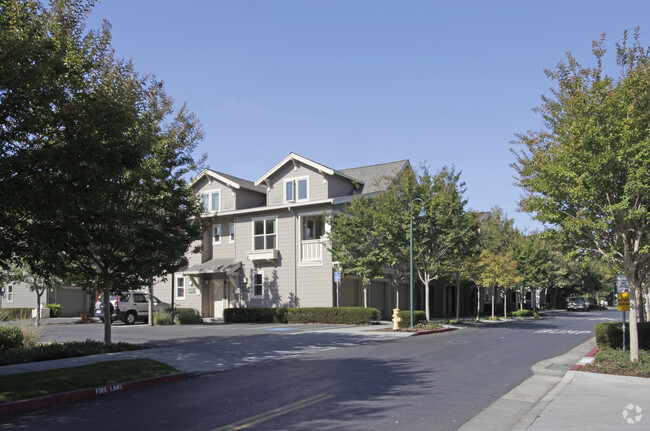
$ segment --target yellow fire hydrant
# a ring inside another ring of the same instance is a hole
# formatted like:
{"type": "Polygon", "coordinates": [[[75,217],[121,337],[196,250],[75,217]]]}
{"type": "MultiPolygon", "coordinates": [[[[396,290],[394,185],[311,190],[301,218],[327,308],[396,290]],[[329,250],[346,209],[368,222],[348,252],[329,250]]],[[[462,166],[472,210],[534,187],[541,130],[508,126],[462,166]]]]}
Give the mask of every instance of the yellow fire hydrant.
{"type": "Polygon", "coordinates": [[[395,331],[399,330],[399,325],[402,320],[400,316],[399,317],[399,312],[400,312],[399,308],[395,308],[393,311],[392,320],[394,324],[393,329],[395,331]]]}

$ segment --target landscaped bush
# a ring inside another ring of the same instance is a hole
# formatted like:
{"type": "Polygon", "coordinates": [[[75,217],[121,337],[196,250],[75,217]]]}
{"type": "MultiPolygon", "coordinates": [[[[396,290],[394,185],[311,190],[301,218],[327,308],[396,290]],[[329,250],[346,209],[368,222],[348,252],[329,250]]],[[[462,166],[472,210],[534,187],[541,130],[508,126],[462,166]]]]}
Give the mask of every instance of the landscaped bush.
{"type": "Polygon", "coordinates": [[[522,310],[518,310],[514,311],[513,312],[509,314],[513,317],[534,317],[536,314],[533,310],[525,309],[522,310]]]}
{"type": "MultiPolygon", "coordinates": [[[[622,348],[622,322],[601,322],[595,325],[595,329],[596,341],[599,347],[605,347],[617,349],[622,348]]],[[[641,323],[637,323],[639,348],[647,350],[650,349],[650,322],[645,322],[641,323]]],[[[629,322],[626,322],[626,346],[629,346],[629,322]]]]}
{"type": "Polygon", "coordinates": [[[18,327],[14,326],[0,326],[0,351],[11,349],[15,349],[22,346],[23,340],[23,333],[18,327]]]}
{"type": "Polygon", "coordinates": [[[45,344],[29,348],[17,348],[9,350],[0,351],[0,366],[5,365],[58,359],[71,357],[75,357],[134,350],[141,349],[139,346],[123,342],[113,343],[107,346],[102,342],[94,340],[87,340],[83,342],[79,341],[71,341],[63,343],[57,343],[45,344]]]}
{"type": "Polygon", "coordinates": [[[228,323],[287,323],[286,316],[287,312],[287,308],[230,308],[224,310],[224,320],[228,323]]]}
{"type": "MultiPolygon", "coordinates": [[[[399,325],[400,328],[410,328],[410,310],[401,310],[399,313],[400,318],[402,319],[399,325]]],[[[414,310],[413,315],[414,325],[421,323],[426,322],[426,315],[425,311],[418,310],[414,310]]]]}
{"type": "Polygon", "coordinates": [[[0,312],[0,321],[8,321],[19,320],[30,319],[32,314],[32,308],[3,308],[0,312]]]}
{"type": "Polygon", "coordinates": [[[202,323],[202,318],[195,309],[191,308],[177,308],[176,311],[177,312],[174,318],[174,322],[178,324],[197,324],[202,323]]]}
{"type": "Polygon", "coordinates": [[[47,304],[46,306],[49,310],[50,308],[50,317],[60,317],[61,313],[61,308],[62,308],[60,304],[47,304]]]}
{"type": "Polygon", "coordinates": [[[367,324],[374,320],[380,320],[381,314],[376,308],[352,307],[316,307],[314,308],[232,308],[224,310],[224,320],[229,323],[315,323],[348,324],[367,324]]]}
{"type": "Polygon", "coordinates": [[[354,307],[316,307],[312,308],[287,308],[287,323],[318,323],[341,324],[352,324],[359,325],[368,324],[372,321],[380,320],[381,316],[380,311],[374,308],[354,307]]]}
{"type": "Polygon", "coordinates": [[[174,324],[174,318],[171,312],[167,311],[155,311],[153,315],[153,320],[154,326],[166,326],[174,324]]]}

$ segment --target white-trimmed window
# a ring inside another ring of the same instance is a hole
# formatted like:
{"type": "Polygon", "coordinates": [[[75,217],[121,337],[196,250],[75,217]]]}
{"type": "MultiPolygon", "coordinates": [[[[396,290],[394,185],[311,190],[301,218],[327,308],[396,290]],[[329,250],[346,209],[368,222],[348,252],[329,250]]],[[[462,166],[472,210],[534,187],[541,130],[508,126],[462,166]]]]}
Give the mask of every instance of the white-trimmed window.
{"type": "Polygon", "coordinates": [[[219,211],[220,207],[220,191],[215,191],[211,192],[207,192],[202,194],[202,200],[203,208],[205,212],[215,212],[219,211]]]}
{"type": "Polygon", "coordinates": [[[185,299],[185,281],[184,277],[177,277],[176,284],[176,295],[177,299],[185,299]]]}
{"type": "Polygon", "coordinates": [[[14,299],[14,289],[12,285],[9,285],[7,289],[7,302],[9,303],[13,303],[14,299]]]}
{"type": "Polygon", "coordinates": [[[221,244],[221,225],[219,224],[217,225],[213,225],[213,244],[221,244]]]}
{"type": "Polygon", "coordinates": [[[295,178],[285,180],[284,185],[284,192],[285,202],[294,202],[308,199],[308,178],[295,178]]]}
{"type": "Polygon", "coordinates": [[[230,223],[229,226],[229,241],[230,243],[234,243],[235,241],[235,225],[234,223],[230,223]]]}
{"type": "Polygon", "coordinates": [[[252,286],[252,296],[258,298],[263,297],[264,277],[264,271],[258,271],[253,275],[252,286]]]}
{"type": "Polygon", "coordinates": [[[253,250],[271,250],[277,248],[277,218],[272,218],[270,219],[261,219],[253,221],[253,250]]]}

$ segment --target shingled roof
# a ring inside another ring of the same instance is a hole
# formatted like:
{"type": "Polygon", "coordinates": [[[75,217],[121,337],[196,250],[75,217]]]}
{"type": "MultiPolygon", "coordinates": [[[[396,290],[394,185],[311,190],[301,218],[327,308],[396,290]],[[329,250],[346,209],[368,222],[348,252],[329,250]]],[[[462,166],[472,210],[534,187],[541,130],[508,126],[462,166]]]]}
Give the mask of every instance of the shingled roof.
{"type": "Polygon", "coordinates": [[[355,179],[360,183],[364,185],[361,190],[362,194],[371,194],[387,190],[393,178],[401,172],[407,169],[411,169],[410,162],[406,160],[373,165],[347,169],[336,171],[355,179]]]}

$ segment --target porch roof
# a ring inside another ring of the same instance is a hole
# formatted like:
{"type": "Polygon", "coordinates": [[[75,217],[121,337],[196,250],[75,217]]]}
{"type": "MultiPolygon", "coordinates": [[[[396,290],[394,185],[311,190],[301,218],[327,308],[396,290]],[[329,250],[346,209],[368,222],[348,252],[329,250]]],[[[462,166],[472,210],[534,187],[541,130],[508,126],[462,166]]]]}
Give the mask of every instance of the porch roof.
{"type": "Polygon", "coordinates": [[[229,275],[239,270],[241,266],[241,262],[233,259],[212,259],[203,263],[194,265],[183,271],[183,275],[204,275],[222,273],[229,275]]]}

